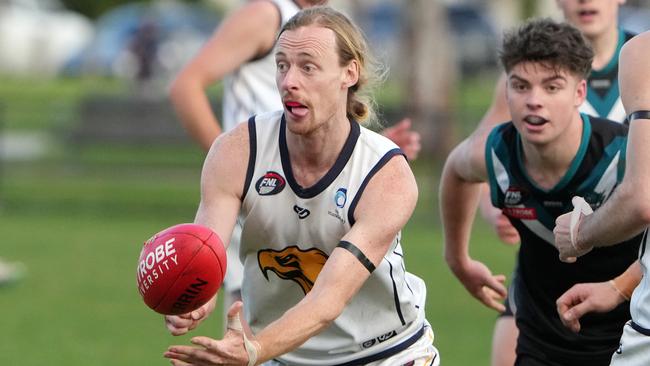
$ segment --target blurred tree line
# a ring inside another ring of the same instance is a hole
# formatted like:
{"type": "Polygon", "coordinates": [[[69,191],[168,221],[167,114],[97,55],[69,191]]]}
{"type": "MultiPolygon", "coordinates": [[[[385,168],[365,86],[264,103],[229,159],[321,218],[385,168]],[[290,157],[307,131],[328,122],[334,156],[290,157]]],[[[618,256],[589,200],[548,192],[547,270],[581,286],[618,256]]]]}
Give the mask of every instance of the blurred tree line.
{"type": "MultiPolygon", "coordinates": [[[[92,19],[96,19],[108,10],[120,5],[128,3],[133,3],[136,1],[130,0],[95,0],[91,1],[85,0],[61,0],[62,4],[68,9],[78,12],[92,19]]],[[[202,0],[178,0],[180,1],[190,3],[198,3],[202,0]]],[[[147,3],[152,2],[157,0],[145,0],[137,2],[147,3]]]]}

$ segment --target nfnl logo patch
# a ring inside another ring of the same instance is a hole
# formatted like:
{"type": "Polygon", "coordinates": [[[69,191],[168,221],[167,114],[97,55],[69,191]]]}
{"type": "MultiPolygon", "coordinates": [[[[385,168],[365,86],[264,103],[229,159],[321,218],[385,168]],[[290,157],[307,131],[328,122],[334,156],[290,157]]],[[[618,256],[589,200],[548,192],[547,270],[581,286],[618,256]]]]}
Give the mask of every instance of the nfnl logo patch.
{"type": "Polygon", "coordinates": [[[515,206],[519,204],[523,201],[524,197],[523,191],[516,187],[509,187],[505,194],[504,202],[506,206],[515,206]]]}
{"type": "Polygon", "coordinates": [[[280,192],[284,189],[286,183],[284,178],[279,174],[275,172],[269,171],[265,175],[258,179],[255,186],[258,193],[263,196],[268,195],[272,195],[276,194],[280,192]]]}

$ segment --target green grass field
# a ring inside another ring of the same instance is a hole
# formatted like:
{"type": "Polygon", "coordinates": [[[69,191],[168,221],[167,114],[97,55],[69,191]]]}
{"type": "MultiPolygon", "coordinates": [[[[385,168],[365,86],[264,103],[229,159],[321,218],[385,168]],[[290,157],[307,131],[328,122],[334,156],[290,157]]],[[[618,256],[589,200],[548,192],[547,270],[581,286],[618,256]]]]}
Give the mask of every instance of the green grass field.
{"type": "MultiPolygon", "coordinates": [[[[143,241],[158,230],[176,223],[192,221],[199,196],[199,177],[202,155],[197,149],[188,146],[169,150],[162,147],[144,148],[102,146],[75,150],[64,145],[57,154],[35,161],[4,163],[0,177],[0,256],[25,263],[29,272],[21,282],[0,288],[0,309],[4,310],[0,322],[0,364],[21,366],[52,365],[166,365],[161,353],[171,344],[188,342],[189,337],[174,338],[166,333],[161,316],[148,309],[140,299],[135,283],[136,262],[143,241]]],[[[414,165],[420,189],[420,199],[416,212],[404,232],[405,257],[408,270],[422,277],[428,285],[427,316],[434,329],[444,365],[488,365],[492,326],[496,315],[471,297],[449,271],[442,257],[442,236],[436,200],[440,164],[421,158],[414,165]]],[[[516,248],[500,245],[489,229],[479,220],[474,232],[471,255],[484,261],[496,272],[510,274],[516,248]]],[[[195,333],[218,337],[221,329],[220,316],[215,316],[199,328],[195,333]]]]}

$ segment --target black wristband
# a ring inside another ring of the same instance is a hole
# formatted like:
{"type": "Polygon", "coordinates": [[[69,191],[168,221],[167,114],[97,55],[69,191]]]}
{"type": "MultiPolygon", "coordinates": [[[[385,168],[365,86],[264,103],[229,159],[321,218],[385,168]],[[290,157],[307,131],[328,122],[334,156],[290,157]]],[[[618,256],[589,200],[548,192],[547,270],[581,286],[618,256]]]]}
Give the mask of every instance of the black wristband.
{"type": "Polygon", "coordinates": [[[637,110],[639,111],[632,112],[627,118],[628,123],[636,119],[650,119],[650,110],[637,110]]]}
{"type": "Polygon", "coordinates": [[[347,241],[340,241],[337,247],[339,247],[347,250],[356,257],[365,268],[371,273],[375,270],[375,266],[363,253],[360,249],[353,244],[347,241]]]}

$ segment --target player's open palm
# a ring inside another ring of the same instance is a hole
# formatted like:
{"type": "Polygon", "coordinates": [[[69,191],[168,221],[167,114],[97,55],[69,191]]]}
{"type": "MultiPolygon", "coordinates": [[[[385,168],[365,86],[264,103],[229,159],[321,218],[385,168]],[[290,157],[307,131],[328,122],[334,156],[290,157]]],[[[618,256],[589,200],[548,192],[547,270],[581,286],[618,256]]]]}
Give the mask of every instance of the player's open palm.
{"type": "Polygon", "coordinates": [[[189,313],[178,315],[169,315],[165,316],[165,323],[166,327],[172,335],[177,336],[185,334],[191,330],[195,329],[205,318],[207,318],[214,309],[216,304],[216,295],[215,297],[199,308],[189,313]]]}
{"type": "Polygon", "coordinates": [[[505,275],[493,275],[486,265],[479,261],[470,259],[465,266],[459,270],[455,271],[456,275],[471,294],[485,305],[497,311],[502,312],[506,310],[501,301],[505,298],[507,291],[504,284],[505,280],[505,275]]]}
{"type": "Polygon", "coordinates": [[[191,341],[195,346],[174,345],[169,347],[163,356],[170,359],[172,364],[176,366],[187,365],[245,366],[249,364],[250,347],[255,347],[254,353],[256,359],[257,351],[257,347],[248,326],[243,319],[239,318],[242,307],[242,302],[237,301],[233,304],[228,313],[228,324],[226,332],[222,340],[216,340],[208,337],[200,336],[192,338],[191,341]]]}

